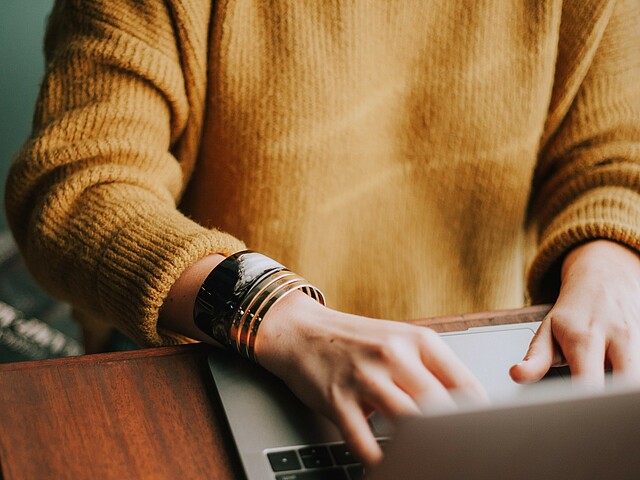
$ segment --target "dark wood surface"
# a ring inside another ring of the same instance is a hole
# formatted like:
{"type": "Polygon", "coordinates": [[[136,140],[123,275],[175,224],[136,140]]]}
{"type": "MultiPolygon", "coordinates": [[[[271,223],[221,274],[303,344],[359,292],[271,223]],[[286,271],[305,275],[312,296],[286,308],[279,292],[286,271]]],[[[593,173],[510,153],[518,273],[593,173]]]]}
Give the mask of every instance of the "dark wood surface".
{"type": "MultiPolygon", "coordinates": [[[[30,479],[235,479],[243,477],[216,398],[206,364],[207,346],[197,344],[60,359],[0,365],[0,455],[1,477],[5,480],[30,479]]],[[[517,310],[418,320],[416,324],[429,326],[439,331],[463,330],[468,327],[542,320],[549,306],[536,306],[517,310]]]]}

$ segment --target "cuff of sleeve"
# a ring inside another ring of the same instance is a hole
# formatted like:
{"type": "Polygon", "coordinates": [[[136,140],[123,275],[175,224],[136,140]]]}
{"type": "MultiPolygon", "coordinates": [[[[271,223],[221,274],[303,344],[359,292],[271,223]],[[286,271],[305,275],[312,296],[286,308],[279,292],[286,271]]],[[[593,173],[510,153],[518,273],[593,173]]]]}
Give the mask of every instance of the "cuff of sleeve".
{"type": "Polygon", "coordinates": [[[559,271],[562,259],[573,248],[590,240],[605,239],[618,242],[640,252],[640,194],[623,187],[601,187],[589,191],[579,197],[559,214],[542,232],[538,251],[528,269],[527,284],[529,295],[533,303],[554,301],[559,284],[559,271]]]}
{"type": "Polygon", "coordinates": [[[174,210],[158,212],[151,216],[139,214],[132,227],[123,229],[113,238],[102,259],[98,275],[98,299],[102,313],[140,345],[151,346],[173,345],[192,341],[186,337],[158,328],[157,323],[160,310],[172,286],[186,268],[207,255],[218,253],[226,256],[246,248],[242,242],[228,234],[203,227],[174,210]]]}

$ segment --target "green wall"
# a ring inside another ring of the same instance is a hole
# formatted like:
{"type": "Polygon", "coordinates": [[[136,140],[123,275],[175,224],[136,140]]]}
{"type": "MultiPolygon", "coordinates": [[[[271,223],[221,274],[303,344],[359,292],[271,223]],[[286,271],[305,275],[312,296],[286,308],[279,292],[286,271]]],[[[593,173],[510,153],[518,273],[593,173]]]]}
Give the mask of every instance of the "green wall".
{"type": "Polygon", "coordinates": [[[0,232],[6,228],[6,219],[4,210],[4,191],[6,176],[10,162],[30,133],[32,115],[44,68],[42,45],[46,19],[54,0],[0,0],[0,185],[2,207],[0,215],[0,232]]]}

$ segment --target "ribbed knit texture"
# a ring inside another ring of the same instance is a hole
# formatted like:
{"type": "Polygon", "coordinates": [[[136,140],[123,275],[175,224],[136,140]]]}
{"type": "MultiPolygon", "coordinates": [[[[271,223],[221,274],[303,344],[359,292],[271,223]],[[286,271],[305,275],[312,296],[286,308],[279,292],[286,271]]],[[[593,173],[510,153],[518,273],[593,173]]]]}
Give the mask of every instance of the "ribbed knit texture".
{"type": "Polygon", "coordinates": [[[316,1],[184,0],[180,1],[68,0],[56,5],[47,38],[47,73],[36,112],[33,135],[12,168],[6,195],[10,224],[34,275],[43,285],[87,315],[118,325],[142,344],[157,345],[185,340],[156,328],[158,312],[173,282],[189,264],[212,252],[228,254],[247,245],[277,259],[321,287],[332,306],[348,312],[399,320],[431,315],[520,306],[525,302],[525,265],[529,262],[528,287],[534,301],[545,297],[550,273],[569,249],[593,238],[608,238],[640,250],[640,13],[637,1],[527,2],[316,1]]]}

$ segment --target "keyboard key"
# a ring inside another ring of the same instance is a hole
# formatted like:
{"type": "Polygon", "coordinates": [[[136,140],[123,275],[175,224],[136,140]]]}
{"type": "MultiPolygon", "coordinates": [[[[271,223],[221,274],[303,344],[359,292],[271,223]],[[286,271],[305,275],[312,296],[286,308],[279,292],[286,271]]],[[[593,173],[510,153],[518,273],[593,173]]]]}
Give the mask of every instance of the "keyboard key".
{"type": "Polygon", "coordinates": [[[327,447],[321,446],[315,446],[300,449],[298,452],[306,468],[320,468],[334,465],[329,454],[327,447]]]}
{"type": "Polygon", "coordinates": [[[347,470],[349,477],[350,480],[360,480],[364,479],[365,471],[363,466],[361,465],[354,465],[347,467],[347,470]]]}
{"type": "Polygon", "coordinates": [[[346,465],[358,463],[358,462],[354,457],[345,444],[336,444],[329,447],[334,460],[337,465],[346,465]]]}
{"type": "Polygon", "coordinates": [[[345,471],[341,468],[331,468],[329,469],[317,469],[300,472],[293,472],[276,475],[276,480],[349,480],[345,471]]]}
{"type": "Polygon", "coordinates": [[[267,454],[270,463],[273,471],[276,472],[292,470],[297,470],[301,469],[301,466],[297,456],[295,450],[289,450],[291,451],[272,452],[267,454]]]}

